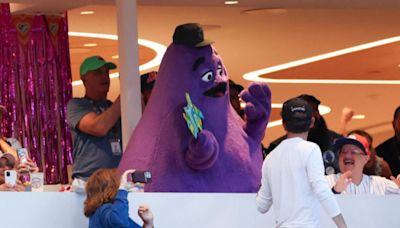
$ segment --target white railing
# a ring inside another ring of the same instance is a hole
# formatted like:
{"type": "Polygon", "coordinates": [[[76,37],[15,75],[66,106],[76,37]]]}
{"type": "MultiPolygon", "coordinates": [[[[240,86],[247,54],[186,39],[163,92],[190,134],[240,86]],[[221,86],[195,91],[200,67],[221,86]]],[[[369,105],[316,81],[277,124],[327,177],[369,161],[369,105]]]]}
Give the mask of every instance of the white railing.
{"type": "MultiPolygon", "coordinates": [[[[136,221],[140,221],[136,212],[138,204],[145,203],[151,207],[155,216],[155,224],[157,228],[265,228],[274,227],[274,216],[272,210],[266,214],[259,214],[255,208],[255,194],[171,193],[131,193],[129,196],[131,217],[136,221]]],[[[83,215],[83,206],[84,196],[73,193],[46,192],[42,193],[18,193],[0,192],[0,227],[20,228],[83,228],[88,226],[88,221],[83,215]]],[[[337,199],[347,222],[348,227],[365,228],[400,228],[400,196],[387,196],[383,197],[371,196],[352,196],[338,195],[337,199]]],[[[321,209],[321,228],[335,227],[333,223],[321,209]]]]}

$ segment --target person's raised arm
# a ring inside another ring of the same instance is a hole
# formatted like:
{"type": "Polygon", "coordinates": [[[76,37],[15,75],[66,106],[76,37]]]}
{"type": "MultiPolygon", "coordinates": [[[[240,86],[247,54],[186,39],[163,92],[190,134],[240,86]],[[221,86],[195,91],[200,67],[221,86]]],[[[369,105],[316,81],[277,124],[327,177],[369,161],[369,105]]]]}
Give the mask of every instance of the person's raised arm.
{"type": "Polygon", "coordinates": [[[147,205],[140,205],[138,210],[138,214],[141,219],[142,219],[144,223],[142,227],[145,228],[154,228],[154,224],[153,219],[154,218],[153,214],[147,205]]]}
{"type": "Polygon", "coordinates": [[[339,134],[343,135],[343,136],[347,135],[348,131],[348,129],[347,128],[352,119],[354,115],[354,111],[351,109],[347,107],[344,107],[342,110],[342,112],[339,129],[339,134]]]}
{"type": "Polygon", "coordinates": [[[80,120],[77,126],[79,130],[87,134],[100,137],[106,135],[115,124],[121,116],[120,98],[119,96],[115,101],[110,107],[100,114],[96,114],[95,112],[90,112],[83,116],[80,120]]]}
{"type": "Polygon", "coordinates": [[[13,155],[16,160],[18,158],[16,150],[14,149],[7,143],[5,138],[0,138],[0,150],[4,153],[9,153],[13,155]]]}

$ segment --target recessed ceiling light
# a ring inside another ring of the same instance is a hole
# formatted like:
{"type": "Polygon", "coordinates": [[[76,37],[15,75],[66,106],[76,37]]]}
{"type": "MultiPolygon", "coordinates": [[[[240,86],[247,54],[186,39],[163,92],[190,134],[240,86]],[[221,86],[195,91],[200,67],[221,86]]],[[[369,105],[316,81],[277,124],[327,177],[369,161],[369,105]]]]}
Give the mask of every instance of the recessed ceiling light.
{"type": "Polygon", "coordinates": [[[288,12],[288,10],[283,8],[256,8],[252,9],[248,9],[240,12],[242,13],[252,15],[266,15],[271,14],[276,15],[283,14],[288,12]]]}
{"type": "Polygon", "coordinates": [[[351,118],[354,119],[365,119],[365,115],[361,114],[357,115],[355,115],[351,118]]]}
{"type": "Polygon", "coordinates": [[[228,5],[234,5],[239,3],[239,1],[225,1],[225,4],[228,5]]]}
{"type": "Polygon", "coordinates": [[[80,14],[83,15],[90,15],[96,13],[93,11],[81,11],[80,14]]]}
{"type": "Polygon", "coordinates": [[[82,46],[87,47],[94,47],[98,45],[95,43],[87,43],[82,46]]]}
{"type": "Polygon", "coordinates": [[[119,59],[119,55],[114,55],[110,58],[115,59],[119,59]]]}

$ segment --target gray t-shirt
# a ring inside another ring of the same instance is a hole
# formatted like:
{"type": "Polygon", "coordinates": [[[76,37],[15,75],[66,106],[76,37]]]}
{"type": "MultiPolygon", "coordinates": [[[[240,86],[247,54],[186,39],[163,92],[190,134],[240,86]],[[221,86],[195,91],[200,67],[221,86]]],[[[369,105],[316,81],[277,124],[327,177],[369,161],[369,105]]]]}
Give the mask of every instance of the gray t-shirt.
{"type": "Polygon", "coordinates": [[[80,131],[77,127],[82,117],[91,112],[99,114],[101,113],[111,106],[112,102],[108,100],[106,100],[95,102],[87,98],[73,98],[68,102],[67,109],[67,113],[68,123],[72,131],[73,149],[73,173],[71,177],[86,180],[92,173],[101,168],[116,168],[118,165],[122,155],[115,155],[112,153],[111,144],[112,141],[119,140],[122,149],[122,144],[121,119],[119,119],[112,129],[108,132],[106,136],[102,137],[93,136],[80,131]]]}

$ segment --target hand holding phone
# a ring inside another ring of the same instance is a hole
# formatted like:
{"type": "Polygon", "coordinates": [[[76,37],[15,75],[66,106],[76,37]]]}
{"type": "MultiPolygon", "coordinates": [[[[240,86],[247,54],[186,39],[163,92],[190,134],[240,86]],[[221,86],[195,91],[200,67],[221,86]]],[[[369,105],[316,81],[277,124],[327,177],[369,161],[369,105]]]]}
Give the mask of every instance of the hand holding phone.
{"type": "Polygon", "coordinates": [[[20,161],[20,163],[22,163],[23,164],[28,162],[28,158],[29,158],[27,149],[25,148],[19,148],[21,149],[17,149],[17,154],[20,161]]]}
{"type": "Polygon", "coordinates": [[[151,183],[152,177],[151,172],[149,171],[134,171],[136,172],[132,173],[132,182],[135,183],[151,183]]]}
{"type": "Polygon", "coordinates": [[[17,181],[17,172],[14,170],[6,170],[4,173],[5,179],[5,183],[10,185],[15,186],[17,181]]]}
{"type": "Polygon", "coordinates": [[[119,189],[123,189],[127,191],[128,191],[132,188],[133,184],[129,181],[128,180],[128,176],[134,172],[136,171],[133,169],[128,169],[130,170],[126,170],[122,175],[120,180],[120,184],[119,189]]]}

